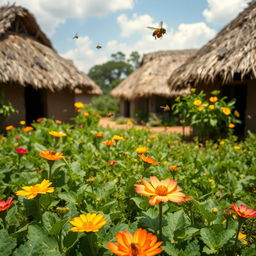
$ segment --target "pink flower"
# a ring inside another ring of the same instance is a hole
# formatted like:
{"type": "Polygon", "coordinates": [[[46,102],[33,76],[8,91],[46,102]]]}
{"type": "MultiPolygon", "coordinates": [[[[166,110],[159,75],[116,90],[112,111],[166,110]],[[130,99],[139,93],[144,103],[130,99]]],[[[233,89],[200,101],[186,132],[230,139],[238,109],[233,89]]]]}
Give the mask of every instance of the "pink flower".
{"type": "Polygon", "coordinates": [[[110,165],[116,165],[118,163],[115,161],[108,161],[107,164],[110,165]]]}
{"type": "Polygon", "coordinates": [[[18,135],[16,135],[16,136],[14,137],[18,139],[22,137],[18,135]]]}
{"type": "Polygon", "coordinates": [[[11,200],[13,199],[11,198],[7,199],[6,201],[4,200],[0,200],[0,212],[7,210],[15,201],[11,200]]]}
{"type": "Polygon", "coordinates": [[[18,154],[27,154],[28,152],[28,150],[24,148],[17,148],[15,149],[18,154]]]}
{"type": "Polygon", "coordinates": [[[249,218],[256,217],[256,211],[252,209],[247,208],[247,206],[245,205],[241,205],[239,206],[234,203],[231,205],[231,209],[236,212],[236,214],[243,218],[249,218]]]}

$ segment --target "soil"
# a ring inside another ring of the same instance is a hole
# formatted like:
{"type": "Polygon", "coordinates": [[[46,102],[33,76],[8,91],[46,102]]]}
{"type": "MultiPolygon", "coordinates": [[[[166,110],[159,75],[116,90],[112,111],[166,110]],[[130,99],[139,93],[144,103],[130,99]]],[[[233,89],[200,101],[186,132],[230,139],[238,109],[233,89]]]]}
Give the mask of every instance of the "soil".
{"type": "MultiPolygon", "coordinates": [[[[108,118],[101,118],[99,124],[100,125],[105,128],[113,128],[128,129],[132,128],[141,129],[145,128],[150,130],[151,132],[162,133],[166,133],[168,134],[173,133],[177,133],[181,134],[183,133],[182,130],[183,130],[181,126],[174,126],[158,127],[154,127],[139,125],[118,124],[114,121],[113,121],[108,118]]],[[[186,126],[188,127],[184,127],[185,133],[185,135],[190,135],[192,131],[191,128],[192,127],[186,126]]]]}

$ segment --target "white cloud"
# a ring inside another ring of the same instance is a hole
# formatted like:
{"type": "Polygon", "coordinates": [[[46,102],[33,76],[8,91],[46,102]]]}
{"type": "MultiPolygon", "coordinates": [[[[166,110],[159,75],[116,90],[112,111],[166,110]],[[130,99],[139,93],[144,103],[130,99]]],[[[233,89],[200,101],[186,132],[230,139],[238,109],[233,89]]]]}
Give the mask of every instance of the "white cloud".
{"type": "Polygon", "coordinates": [[[208,8],[203,11],[203,15],[208,22],[213,24],[220,25],[224,25],[234,18],[236,17],[236,15],[246,7],[248,2],[250,2],[250,0],[207,0],[208,2],[208,8]]]}
{"type": "Polygon", "coordinates": [[[43,30],[49,35],[54,34],[55,30],[59,25],[64,23],[66,19],[71,18],[101,17],[115,11],[123,9],[132,9],[134,5],[134,0],[83,0],[72,0],[72,4],[70,0],[59,0],[61,1],[53,0],[7,0],[3,4],[16,2],[16,5],[20,5],[29,9],[36,17],[39,23],[43,30]]]}

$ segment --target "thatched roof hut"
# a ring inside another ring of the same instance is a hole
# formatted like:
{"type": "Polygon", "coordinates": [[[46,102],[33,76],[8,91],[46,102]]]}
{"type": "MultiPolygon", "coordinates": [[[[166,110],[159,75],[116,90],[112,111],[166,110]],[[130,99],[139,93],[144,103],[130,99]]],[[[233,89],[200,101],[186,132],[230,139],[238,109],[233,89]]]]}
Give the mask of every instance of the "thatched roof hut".
{"type": "Polygon", "coordinates": [[[29,122],[38,115],[59,118],[63,117],[59,113],[65,111],[64,118],[67,121],[73,114],[73,103],[75,99],[75,90],[79,90],[86,94],[102,94],[100,88],[88,77],[76,68],[71,60],[67,60],[60,56],[58,54],[52,46],[51,42],[40,28],[32,14],[27,9],[13,5],[8,5],[0,8],[0,90],[5,94],[7,98],[20,112],[20,116],[16,116],[12,121],[15,122],[17,118],[27,119],[29,122]],[[38,114],[27,115],[27,112],[36,107],[41,109],[38,114]],[[30,98],[34,98],[34,102],[29,102],[30,98]],[[58,108],[55,106],[60,103],[58,108]]]}
{"type": "Polygon", "coordinates": [[[171,92],[178,92],[189,87],[196,87],[207,92],[216,89],[221,90],[223,96],[236,99],[236,109],[240,112],[242,121],[245,126],[241,126],[240,133],[246,128],[246,130],[256,131],[256,123],[254,119],[256,115],[255,97],[256,97],[256,24],[256,1],[252,1],[244,11],[243,11],[217,34],[214,38],[201,48],[182,65],[173,72],[168,80],[169,87],[171,92]]]}
{"type": "Polygon", "coordinates": [[[185,93],[183,92],[174,93],[169,90],[167,80],[171,73],[179,66],[190,56],[196,51],[194,50],[170,50],[168,51],[161,51],[145,54],[139,67],[123,81],[114,89],[111,92],[111,96],[116,98],[120,98],[128,100],[132,100],[143,97],[145,98],[150,97],[154,95],[168,98],[177,96],[185,93]]]}
{"type": "Polygon", "coordinates": [[[218,83],[218,84],[225,85],[229,84],[235,81],[252,80],[256,79],[256,67],[255,69],[256,58],[256,1],[252,1],[246,9],[242,12],[232,21],[226,26],[210,41],[200,49],[183,64],[172,73],[168,81],[171,91],[177,91],[185,89],[190,85],[195,86],[201,85],[206,86],[218,83]]]}

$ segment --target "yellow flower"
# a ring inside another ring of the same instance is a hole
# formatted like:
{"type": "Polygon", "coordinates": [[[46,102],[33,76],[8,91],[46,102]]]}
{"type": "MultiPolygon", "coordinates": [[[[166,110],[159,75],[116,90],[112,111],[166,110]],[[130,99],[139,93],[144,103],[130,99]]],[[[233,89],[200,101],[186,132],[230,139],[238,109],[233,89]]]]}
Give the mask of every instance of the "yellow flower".
{"type": "Polygon", "coordinates": [[[79,109],[84,108],[84,103],[82,102],[75,102],[74,104],[75,108],[79,109]]]}
{"type": "Polygon", "coordinates": [[[19,121],[20,125],[25,125],[27,123],[24,121],[20,121],[20,123],[19,121]]]}
{"type": "Polygon", "coordinates": [[[224,114],[226,115],[230,115],[231,113],[231,112],[230,108],[226,107],[222,107],[221,109],[224,114]]]}
{"type": "Polygon", "coordinates": [[[233,149],[239,150],[240,148],[240,146],[234,146],[233,149]]]}
{"type": "Polygon", "coordinates": [[[2,139],[2,141],[8,140],[7,139],[7,138],[3,136],[1,139],[2,139]]]}
{"type": "Polygon", "coordinates": [[[244,234],[240,232],[239,231],[238,238],[240,239],[242,243],[242,244],[247,245],[248,243],[246,240],[247,237],[246,234],[244,234]]]}
{"type": "Polygon", "coordinates": [[[83,113],[84,118],[85,117],[88,117],[90,115],[88,114],[90,113],[87,112],[83,113]]]}
{"type": "Polygon", "coordinates": [[[14,128],[14,126],[12,125],[8,125],[10,126],[6,126],[5,129],[5,130],[9,131],[7,130],[13,130],[14,128]]]}
{"type": "Polygon", "coordinates": [[[235,126],[235,124],[231,123],[227,126],[230,128],[234,128],[235,126]]]}
{"type": "Polygon", "coordinates": [[[55,123],[58,124],[62,124],[62,121],[60,120],[55,120],[55,123]]]}
{"type": "Polygon", "coordinates": [[[54,188],[52,187],[48,187],[53,183],[48,180],[43,180],[42,183],[34,185],[35,186],[26,186],[22,187],[23,190],[18,191],[17,190],[16,195],[21,196],[25,196],[27,200],[28,199],[32,199],[36,197],[39,194],[53,193],[54,192],[54,188]]]}
{"type": "Polygon", "coordinates": [[[96,179],[96,177],[91,177],[89,178],[88,178],[84,181],[89,182],[94,182],[96,179]]]}
{"type": "Polygon", "coordinates": [[[55,153],[54,151],[50,150],[44,150],[40,152],[39,155],[40,156],[47,160],[54,161],[61,159],[63,159],[64,158],[63,153],[57,152],[55,153]]]}
{"type": "Polygon", "coordinates": [[[69,212],[70,208],[68,207],[56,207],[56,212],[61,215],[64,215],[69,212]]]}
{"type": "Polygon", "coordinates": [[[218,212],[218,208],[213,208],[211,209],[213,213],[217,213],[218,212]]]}
{"type": "Polygon", "coordinates": [[[147,148],[145,147],[140,147],[136,148],[136,153],[141,154],[143,154],[147,152],[147,148]]]}
{"type": "Polygon", "coordinates": [[[50,131],[49,134],[55,137],[62,137],[67,136],[64,132],[60,131],[59,132],[57,131],[50,131]]]}
{"type": "Polygon", "coordinates": [[[125,140],[122,136],[116,135],[115,134],[112,138],[112,140],[125,140]]]}
{"type": "Polygon", "coordinates": [[[133,125],[133,122],[130,120],[128,120],[127,123],[127,125],[133,125]]]}
{"type": "Polygon", "coordinates": [[[168,161],[163,161],[161,162],[165,165],[168,164],[168,161]]]}
{"type": "Polygon", "coordinates": [[[74,227],[73,226],[70,230],[74,232],[98,232],[100,228],[101,228],[108,222],[104,219],[104,215],[102,214],[89,213],[87,214],[82,214],[78,217],[75,217],[73,220],[69,221],[74,227]]]}
{"type": "Polygon", "coordinates": [[[210,178],[208,178],[208,182],[213,183],[214,181],[214,179],[210,178]]]}
{"type": "Polygon", "coordinates": [[[209,100],[210,102],[215,103],[218,99],[218,97],[210,97],[209,100]]]}
{"type": "Polygon", "coordinates": [[[199,110],[197,111],[202,111],[204,108],[204,106],[201,106],[197,108],[199,110]]]}
{"type": "Polygon", "coordinates": [[[191,88],[190,90],[191,92],[195,92],[196,90],[196,88],[191,88]]]}
{"type": "Polygon", "coordinates": [[[175,171],[179,170],[180,166],[176,165],[172,165],[168,166],[168,169],[171,171],[175,171]]]}
{"type": "Polygon", "coordinates": [[[23,129],[24,132],[28,132],[34,129],[32,126],[27,126],[24,128],[23,129]]]}
{"type": "Polygon", "coordinates": [[[224,145],[226,143],[224,141],[220,141],[219,143],[220,145],[224,145]]]}
{"type": "Polygon", "coordinates": [[[213,110],[215,107],[212,103],[210,106],[209,104],[209,109],[213,110]]]}
{"type": "Polygon", "coordinates": [[[236,110],[234,112],[235,117],[239,118],[240,117],[240,113],[236,110]]]}
{"type": "Polygon", "coordinates": [[[203,102],[200,100],[196,100],[192,103],[196,106],[198,106],[203,102]]]}

